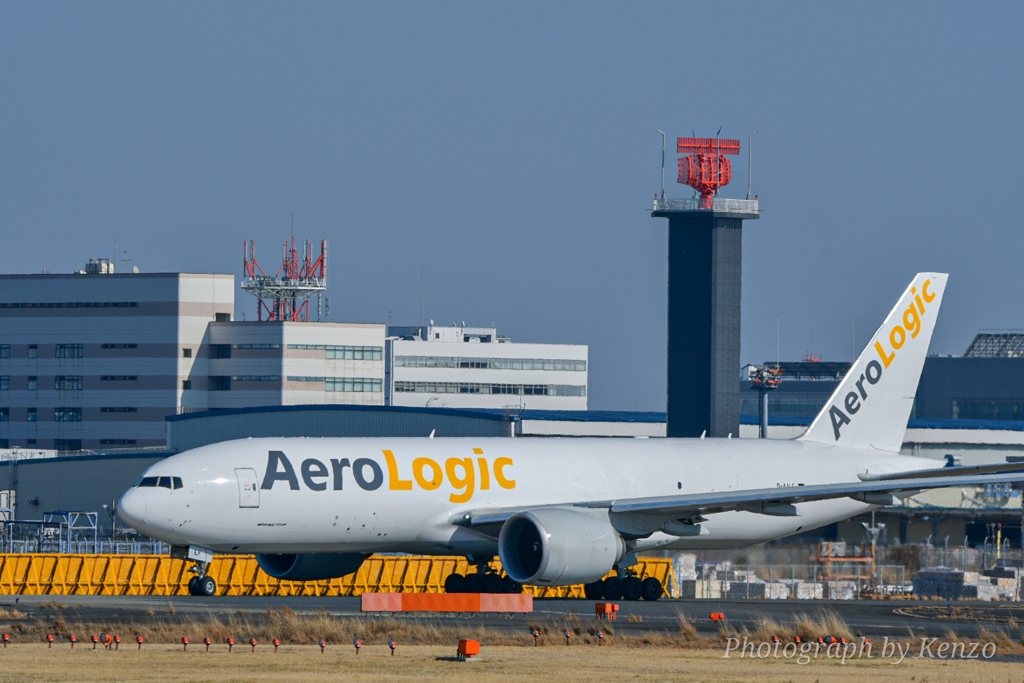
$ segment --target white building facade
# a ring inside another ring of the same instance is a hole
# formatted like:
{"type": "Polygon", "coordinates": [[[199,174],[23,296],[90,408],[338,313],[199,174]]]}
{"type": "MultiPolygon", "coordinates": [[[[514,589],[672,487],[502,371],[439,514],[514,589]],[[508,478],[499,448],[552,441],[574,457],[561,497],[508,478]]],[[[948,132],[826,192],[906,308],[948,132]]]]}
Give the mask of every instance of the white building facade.
{"type": "Polygon", "coordinates": [[[413,327],[390,327],[388,332],[386,397],[387,405],[401,406],[504,409],[515,408],[545,410],[587,410],[588,376],[588,345],[513,343],[508,337],[498,337],[496,328],[448,327],[430,325],[413,327]]]}
{"type": "Polygon", "coordinates": [[[209,362],[205,409],[282,405],[331,404],[384,405],[384,368],[385,324],[307,322],[225,322],[209,324],[209,362]]]}
{"type": "Polygon", "coordinates": [[[177,413],[187,401],[186,380],[206,363],[194,350],[201,346],[210,322],[230,319],[234,304],[234,279],[232,275],[184,273],[146,274],[114,274],[109,264],[105,269],[64,275],[0,275],[0,446],[67,451],[165,445],[165,415],[177,413]]]}

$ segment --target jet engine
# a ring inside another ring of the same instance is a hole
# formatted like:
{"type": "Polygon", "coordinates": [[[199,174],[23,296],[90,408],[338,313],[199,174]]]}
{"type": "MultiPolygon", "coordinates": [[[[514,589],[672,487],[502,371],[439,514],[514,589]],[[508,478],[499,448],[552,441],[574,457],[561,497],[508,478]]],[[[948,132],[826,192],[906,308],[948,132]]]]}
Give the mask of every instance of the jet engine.
{"type": "Polygon", "coordinates": [[[285,580],[308,581],[332,579],[342,577],[356,572],[368,555],[361,554],[311,553],[309,554],[268,554],[256,555],[257,562],[263,571],[274,578],[285,580]]]}
{"type": "Polygon", "coordinates": [[[561,507],[551,507],[527,510],[514,514],[503,525],[499,535],[499,555],[504,569],[512,579],[522,584],[569,585],[594,582],[604,577],[626,553],[625,543],[609,522],[606,511],[561,507]]]}

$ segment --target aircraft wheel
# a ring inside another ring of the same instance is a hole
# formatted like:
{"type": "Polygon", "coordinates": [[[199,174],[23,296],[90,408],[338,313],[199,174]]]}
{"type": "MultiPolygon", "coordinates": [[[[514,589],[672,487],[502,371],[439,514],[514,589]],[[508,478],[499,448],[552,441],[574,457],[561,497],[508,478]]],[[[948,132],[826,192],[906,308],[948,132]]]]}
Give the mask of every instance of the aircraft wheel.
{"type": "Polygon", "coordinates": [[[638,577],[630,576],[623,581],[623,599],[629,601],[635,601],[640,599],[642,595],[642,582],[638,577]]]}
{"type": "Polygon", "coordinates": [[[508,594],[521,594],[523,591],[523,585],[506,575],[502,580],[504,592],[508,594]]]}
{"type": "Polygon", "coordinates": [[[198,580],[197,586],[199,589],[199,594],[203,596],[209,597],[216,594],[216,584],[214,579],[209,576],[205,576],[198,580]]]}
{"type": "Polygon", "coordinates": [[[593,600],[601,600],[604,596],[604,580],[599,580],[592,583],[584,584],[584,595],[586,599],[593,600]]]}
{"type": "Polygon", "coordinates": [[[603,598],[610,601],[619,600],[623,598],[624,583],[623,580],[616,577],[611,577],[603,581],[603,598]]]}
{"type": "Polygon", "coordinates": [[[463,593],[479,593],[483,592],[483,576],[479,574],[466,574],[463,584],[463,593]]]}
{"type": "Polygon", "coordinates": [[[483,586],[482,592],[490,594],[503,593],[503,584],[502,579],[499,575],[491,573],[484,575],[482,580],[483,586]]]}
{"type": "Polygon", "coordinates": [[[199,587],[198,589],[199,577],[194,575],[188,582],[188,594],[191,596],[199,596],[199,587]]]}
{"type": "Polygon", "coordinates": [[[659,599],[663,592],[663,587],[661,581],[653,577],[648,577],[643,580],[642,585],[642,598],[647,601],[655,601],[659,599]]]}
{"type": "Polygon", "coordinates": [[[464,578],[462,574],[454,573],[446,577],[444,585],[445,594],[446,593],[454,594],[463,592],[464,586],[464,578]]]}

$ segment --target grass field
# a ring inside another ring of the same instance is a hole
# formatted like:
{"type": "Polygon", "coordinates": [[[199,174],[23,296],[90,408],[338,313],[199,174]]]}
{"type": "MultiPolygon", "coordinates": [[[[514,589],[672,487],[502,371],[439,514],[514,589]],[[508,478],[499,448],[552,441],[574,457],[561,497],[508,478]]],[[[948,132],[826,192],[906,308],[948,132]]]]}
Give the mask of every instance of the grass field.
{"type": "Polygon", "coordinates": [[[134,644],[123,644],[120,652],[93,651],[90,644],[79,642],[73,652],[66,643],[52,649],[36,644],[12,645],[0,652],[0,681],[141,681],[192,681],[288,683],[294,681],[377,681],[414,680],[418,683],[475,681],[536,683],[544,681],[754,681],[761,683],[792,681],[937,683],[958,681],[1013,683],[1024,680],[1024,671],[1019,663],[907,659],[896,665],[883,661],[820,661],[801,666],[790,660],[723,659],[721,652],[685,650],[659,647],[640,648],[579,646],[509,647],[483,647],[481,661],[469,663],[438,661],[434,657],[453,655],[455,647],[401,646],[393,658],[385,645],[366,646],[357,657],[350,645],[331,645],[323,656],[317,646],[283,646],[275,655],[272,646],[259,645],[254,655],[245,644],[229,655],[225,645],[215,645],[208,654],[201,645],[190,644],[187,654],[180,646],[146,644],[140,653],[134,644]]]}

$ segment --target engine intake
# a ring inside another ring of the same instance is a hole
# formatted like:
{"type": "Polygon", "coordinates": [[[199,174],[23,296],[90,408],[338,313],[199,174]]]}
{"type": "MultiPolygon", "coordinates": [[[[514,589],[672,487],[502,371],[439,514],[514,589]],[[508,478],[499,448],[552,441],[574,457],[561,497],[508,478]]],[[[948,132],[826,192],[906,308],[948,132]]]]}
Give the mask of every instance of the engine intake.
{"type": "Polygon", "coordinates": [[[499,535],[499,554],[503,567],[510,577],[520,583],[558,586],[593,582],[603,578],[626,553],[625,543],[609,522],[606,511],[559,507],[551,507],[522,511],[511,516],[504,524],[499,535]]]}
{"type": "Polygon", "coordinates": [[[309,581],[339,578],[356,572],[368,555],[362,554],[313,553],[309,554],[270,554],[256,555],[257,562],[263,571],[274,578],[285,580],[309,581]]]}

